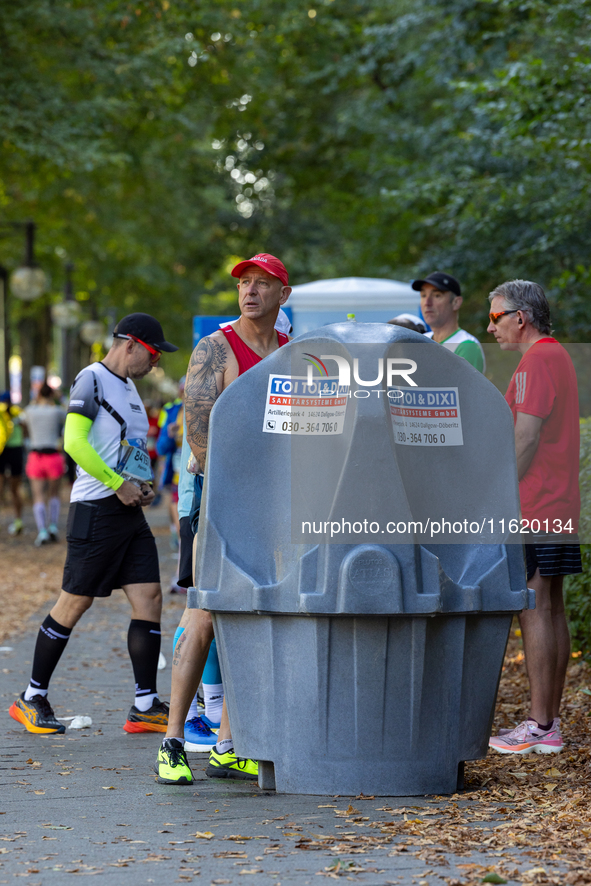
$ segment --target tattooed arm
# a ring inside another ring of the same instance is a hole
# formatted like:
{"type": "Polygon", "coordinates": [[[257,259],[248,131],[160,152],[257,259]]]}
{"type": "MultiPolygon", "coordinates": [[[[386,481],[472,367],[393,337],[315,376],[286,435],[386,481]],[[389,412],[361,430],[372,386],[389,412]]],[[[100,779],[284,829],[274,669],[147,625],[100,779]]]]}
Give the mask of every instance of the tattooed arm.
{"type": "Polygon", "coordinates": [[[225,345],[213,336],[207,336],[199,342],[190,359],[185,386],[185,420],[187,439],[201,471],[204,471],[207,446],[210,412],[223,389],[227,358],[225,345]]]}

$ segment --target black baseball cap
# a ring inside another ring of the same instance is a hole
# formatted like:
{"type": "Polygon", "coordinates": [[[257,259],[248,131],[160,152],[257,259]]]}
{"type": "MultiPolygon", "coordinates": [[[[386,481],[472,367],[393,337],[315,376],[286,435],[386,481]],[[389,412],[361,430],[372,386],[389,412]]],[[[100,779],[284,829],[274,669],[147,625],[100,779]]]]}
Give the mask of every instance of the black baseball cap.
{"type": "Polygon", "coordinates": [[[419,291],[425,283],[431,284],[441,291],[452,291],[456,296],[461,296],[461,289],[458,280],[454,277],[443,272],[436,271],[428,275],[426,278],[412,281],[411,285],[414,290],[419,291]]]}
{"type": "Polygon", "coordinates": [[[150,345],[159,350],[165,352],[175,352],[179,348],[165,340],[163,330],[161,325],[153,316],[143,313],[133,313],[121,319],[114,329],[113,337],[121,337],[132,336],[145,343],[150,345]]]}

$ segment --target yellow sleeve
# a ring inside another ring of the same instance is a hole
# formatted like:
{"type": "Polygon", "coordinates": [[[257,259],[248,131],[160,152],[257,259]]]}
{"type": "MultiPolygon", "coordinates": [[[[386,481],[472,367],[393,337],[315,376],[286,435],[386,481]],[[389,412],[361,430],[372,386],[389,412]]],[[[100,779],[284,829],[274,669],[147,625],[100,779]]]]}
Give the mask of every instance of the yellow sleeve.
{"type": "Polygon", "coordinates": [[[111,469],[97,453],[88,441],[88,437],[93,421],[88,418],[75,413],[69,413],[66,418],[64,433],[64,449],[81,468],[93,477],[111,489],[116,490],[123,484],[124,478],[111,469]]]}

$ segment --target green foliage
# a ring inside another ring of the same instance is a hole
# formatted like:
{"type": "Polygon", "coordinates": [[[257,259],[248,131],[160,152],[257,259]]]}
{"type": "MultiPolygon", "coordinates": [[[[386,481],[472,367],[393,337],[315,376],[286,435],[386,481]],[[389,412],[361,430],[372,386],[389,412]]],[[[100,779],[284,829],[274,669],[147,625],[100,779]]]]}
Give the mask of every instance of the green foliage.
{"type": "Polygon", "coordinates": [[[591,661],[591,544],[581,544],[583,568],[583,573],[566,577],[564,585],[565,589],[565,606],[574,650],[582,652],[585,659],[591,661]]]}
{"type": "MultiPolygon", "coordinates": [[[[574,649],[582,651],[586,659],[591,660],[591,544],[582,544],[583,574],[566,576],[564,584],[566,610],[574,649]]],[[[581,419],[580,476],[580,485],[582,506],[579,528],[579,535],[584,540],[591,538],[591,418],[581,419]]]]}
{"type": "Polygon", "coordinates": [[[468,296],[463,315],[468,328],[484,336],[488,291],[503,279],[519,276],[540,280],[553,299],[555,326],[562,339],[581,342],[591,333],[591,311],[585,294],[590,275],[587,245],[591,235],[591,217],[586,198],[589,182],[590,0],[416,0],[412,3],[356,0],[317,3],[312,20],[298,3],[263,4],[248,0],[235,9],[219,2],[218,12],[232,38],[219,52],[230,80],[239,76],[245,91],[241,125],[252,137],[235,142],[235,113],[220,114],[214,128],[224,147],[226,169],[241,173],[234,180],[251,207],[250,234],[284,253],[299,275],[359,274],[410,277],[438,266],[449,268],[462,279],[468,296]],[[271,185],[261,201],[243,179],[256,162],[271,185]],[[252,147],[265,144],[259,155],[252,147]]]}
{"type": "MultiPolygon", "coordinates": [[[[0,125],[3,141],[0,170],[3,217],[9,221],[33,218],[38,223],[37,261],[51,274],[55,288],[45,301],[59,298],[63,262],[70,257],[75,263],[76,298],[103,316],[145,310],[161,316],[168,336],[183,346],[181,356],[166,359],[167,370],[180,374],[191,346],[190,318],[198,309],[198,293],[205,292],[229,253],[224,218],[236,214],[230,183],[214,169],[217,157],[212,147],[212,117],[206,92],[193,101],[194,79],[186,60],[186,44],[181,19],[188,14],[189,4],[176,3],[174,17],[169,3],[140,2],[129,8],[115,2],[27,0],[4,8],[0,26],[0,125]]],[[[1,261],[11,268],[21,261],[22,240],[12,232],[3,238],[1,261]]],[[[32,308],[12,303],[13,327],[21,315],[44,311],[42,302],[32,308]]]]}
{"type": "MultiPolygon", "coordinates": [[[[5,220],[35,219],[39,225],[38,260],[53,276],[56,298],[65,257],[75,260],[78,297],[103,315],[141,308],[164,315],[172,336],[189,348],[189,318],[198,309],[233,312],[227,269],[230,258],[262,250],[278,253],[289,267],[293,282],[348,274],[408,278],[441,266],[459,275],[467,295],[461,323],[483,337],[489,290],[504,279],[516,276],[538,279],[552,296],[556,329],[562,338],[581,342],[591,333],[591,308],[586,293],[591,277],[587,244],[591,238],[589,120],[591,0],[333,0],[212,0],[198,5],[190,0],[22,0],[4,4],[0,25],[0,207],[5,220]]],[[[0,260],[11,268],[21,259],[18,237],[2,238],[0,260]]]]}

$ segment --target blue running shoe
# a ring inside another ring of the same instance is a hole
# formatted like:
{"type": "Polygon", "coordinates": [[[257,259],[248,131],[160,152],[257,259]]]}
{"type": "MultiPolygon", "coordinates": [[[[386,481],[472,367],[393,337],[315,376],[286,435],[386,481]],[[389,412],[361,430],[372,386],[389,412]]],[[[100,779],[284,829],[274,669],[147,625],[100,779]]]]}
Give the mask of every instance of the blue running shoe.
{"type": "Polygon", "coordinates": [[[201,718],[204,724],[209,727],[209,729],[217,733],[220,727],[220,722],[214,722],[210,720],[204,715],[202,715],[201,718]]]}
{"type": "Polygon", "coordinates": [[[204,718],[197,716],[185,722],[184,732],[185,744],[184,748],[186,752],[209,752],[216,745],[217,739],[216,735],[204,721],[204,718]]]}

